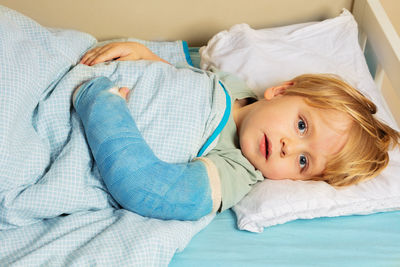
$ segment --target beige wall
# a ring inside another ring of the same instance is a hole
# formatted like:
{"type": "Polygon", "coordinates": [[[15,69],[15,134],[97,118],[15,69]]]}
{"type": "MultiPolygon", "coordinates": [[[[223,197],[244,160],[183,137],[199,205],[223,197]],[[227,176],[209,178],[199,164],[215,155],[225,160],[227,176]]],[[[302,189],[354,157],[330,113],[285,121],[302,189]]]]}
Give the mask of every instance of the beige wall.
{"type": "MultiPolygon", "coordinates": [[[[386,76],[383,82],[382,91],[394,116],[396,120],[398,125],[400,126],[400,88],[396,88],[396,90],[391,86],[390,82],[386,76]]],[[[400,33],[400,0],[380,0],[384,8],[396,30],[399,35],[400,33]]]]}
{"type": "Polygon", "coordinates": [[[45,26],[72,28],[91,33],[100,40],[122,37],[133,37],[150,40],[169,40],[184,39],[192,46],[204,44],[214,34],[235,24],[245,22],[257,28],[271,26],[283,25],[314,20],[320,20],[338,15],[343,7],[351,10],[352,0],[264,0],[165,0],[70,0],[66,1],[56,0],[0,0],[1,4],[17,10],[29,16],[45,26]]]}

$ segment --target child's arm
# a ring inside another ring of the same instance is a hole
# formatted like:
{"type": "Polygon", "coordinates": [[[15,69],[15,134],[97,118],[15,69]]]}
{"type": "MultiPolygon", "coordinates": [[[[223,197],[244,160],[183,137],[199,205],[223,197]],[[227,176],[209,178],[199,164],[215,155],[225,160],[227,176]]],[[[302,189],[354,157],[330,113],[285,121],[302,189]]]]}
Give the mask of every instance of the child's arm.
{"type": "Polygon", "coordinates": [[[73,101],[76,110],[82,121],[88,142],[101,175],[110,193],[121,206],[144,216],[163,219],[196,220],[218,209],[221,203],[219,177],[212,163],[205,160],[198,160],[181,164],[169,164],[158,159],[154,154],[141,135],[134,120],[131,116],[123,98],[123,92],[115,93],[115,88],[109,79],[100,77],[83,84],[74,95],[73,101]]]}
{"type": "Polygon", "coordinates": [[[139,43],[135,42],[116,42],[105,45],[101,47],[97,47],[90,50],[82,57],[80,63],[90,66],[111,60],[118,60],[122,61],[133,60],[145,60],[160,61],[165,63],[170,64],[170,63],[159,57],[155,54],[149,49],[145,46],[139,43]]]}

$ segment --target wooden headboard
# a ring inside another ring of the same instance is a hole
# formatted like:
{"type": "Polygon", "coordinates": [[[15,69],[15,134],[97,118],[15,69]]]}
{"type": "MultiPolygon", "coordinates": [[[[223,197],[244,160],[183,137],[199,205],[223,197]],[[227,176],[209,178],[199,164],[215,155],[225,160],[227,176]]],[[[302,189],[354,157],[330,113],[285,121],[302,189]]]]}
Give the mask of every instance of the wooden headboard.
{"type": "Polygon", "coordinates": [[[149,40],[185,40],[192,46],[204,45],[214,34],[235,24],[245,22],[255,28],[278,26],[295,23],[319,20],[337,16],[343,8],[352,9],[353,0],[257,0],[171,0],[166,1],[160,0],[149,0],[145,1],[133,0],[70,0],[66,1],[56,0],[0,0],[0,4],[16,10],[34,19],[45,26],[77,29],[91,34],[100,40],[124,37],[132,37],[149,40]]]}

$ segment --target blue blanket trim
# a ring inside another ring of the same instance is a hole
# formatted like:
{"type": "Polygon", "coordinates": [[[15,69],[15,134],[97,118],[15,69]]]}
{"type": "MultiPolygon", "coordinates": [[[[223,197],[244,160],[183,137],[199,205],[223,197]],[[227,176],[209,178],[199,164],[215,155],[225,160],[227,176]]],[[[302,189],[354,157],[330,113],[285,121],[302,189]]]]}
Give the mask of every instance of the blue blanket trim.
{"type": "Polygon", "coordinates": [[[188,45],[186,41],[182,41],[183,48],[187,63],[191,66],[193,67],[193,63],[190,56],[188,45]]]}
{"type": "Polygon", "coordinates": [[[219,124],[213,133],[208,139],[197,154],[197,157],[201,157],[210,144],[216,139],[219,134],[220,134],[227,123],[230,115],[231,109],[231,102],[230,97],[228,93],[223,84],[219,81],[219,83],[222,87],[225,93],[226,99],[226,108],[223,116],[220,123],[219,124]]]}

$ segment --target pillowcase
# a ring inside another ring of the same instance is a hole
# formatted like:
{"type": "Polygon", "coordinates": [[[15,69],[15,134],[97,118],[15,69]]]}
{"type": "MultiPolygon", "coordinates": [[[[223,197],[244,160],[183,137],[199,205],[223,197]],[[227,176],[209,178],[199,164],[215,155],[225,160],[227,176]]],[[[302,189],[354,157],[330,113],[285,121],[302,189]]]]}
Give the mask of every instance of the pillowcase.
{"type": "MultiPolygon", "coordinates": [[[[253,89],[257,95],[261,96],[265,89],[304,73],[336,73],[372,100],[378,107],[378,117],[394,128],[398,128],[380,92],[377,88],[370,74],[363,54],[358,43],[357,23],[349,11],[344,10],[340,16],[320,22],[293,25],[275,28],[255,30],[244,24],[235,25],[231,29],[216,34],[200,51],[202,68],[207,69],[213,66],[225,71],[234,73],[245,80],[249,87],[253,89]]],[[[390,152],[390,164],[378,177],[360,184],[338,189],[319,181],[266,180],[256,185],[233,209],[237,216],[239,229],[262,233],[264,227],[284,223],[292,220],[358,214],[367,214],[400,209],[400,150],[390,152]]]]}

